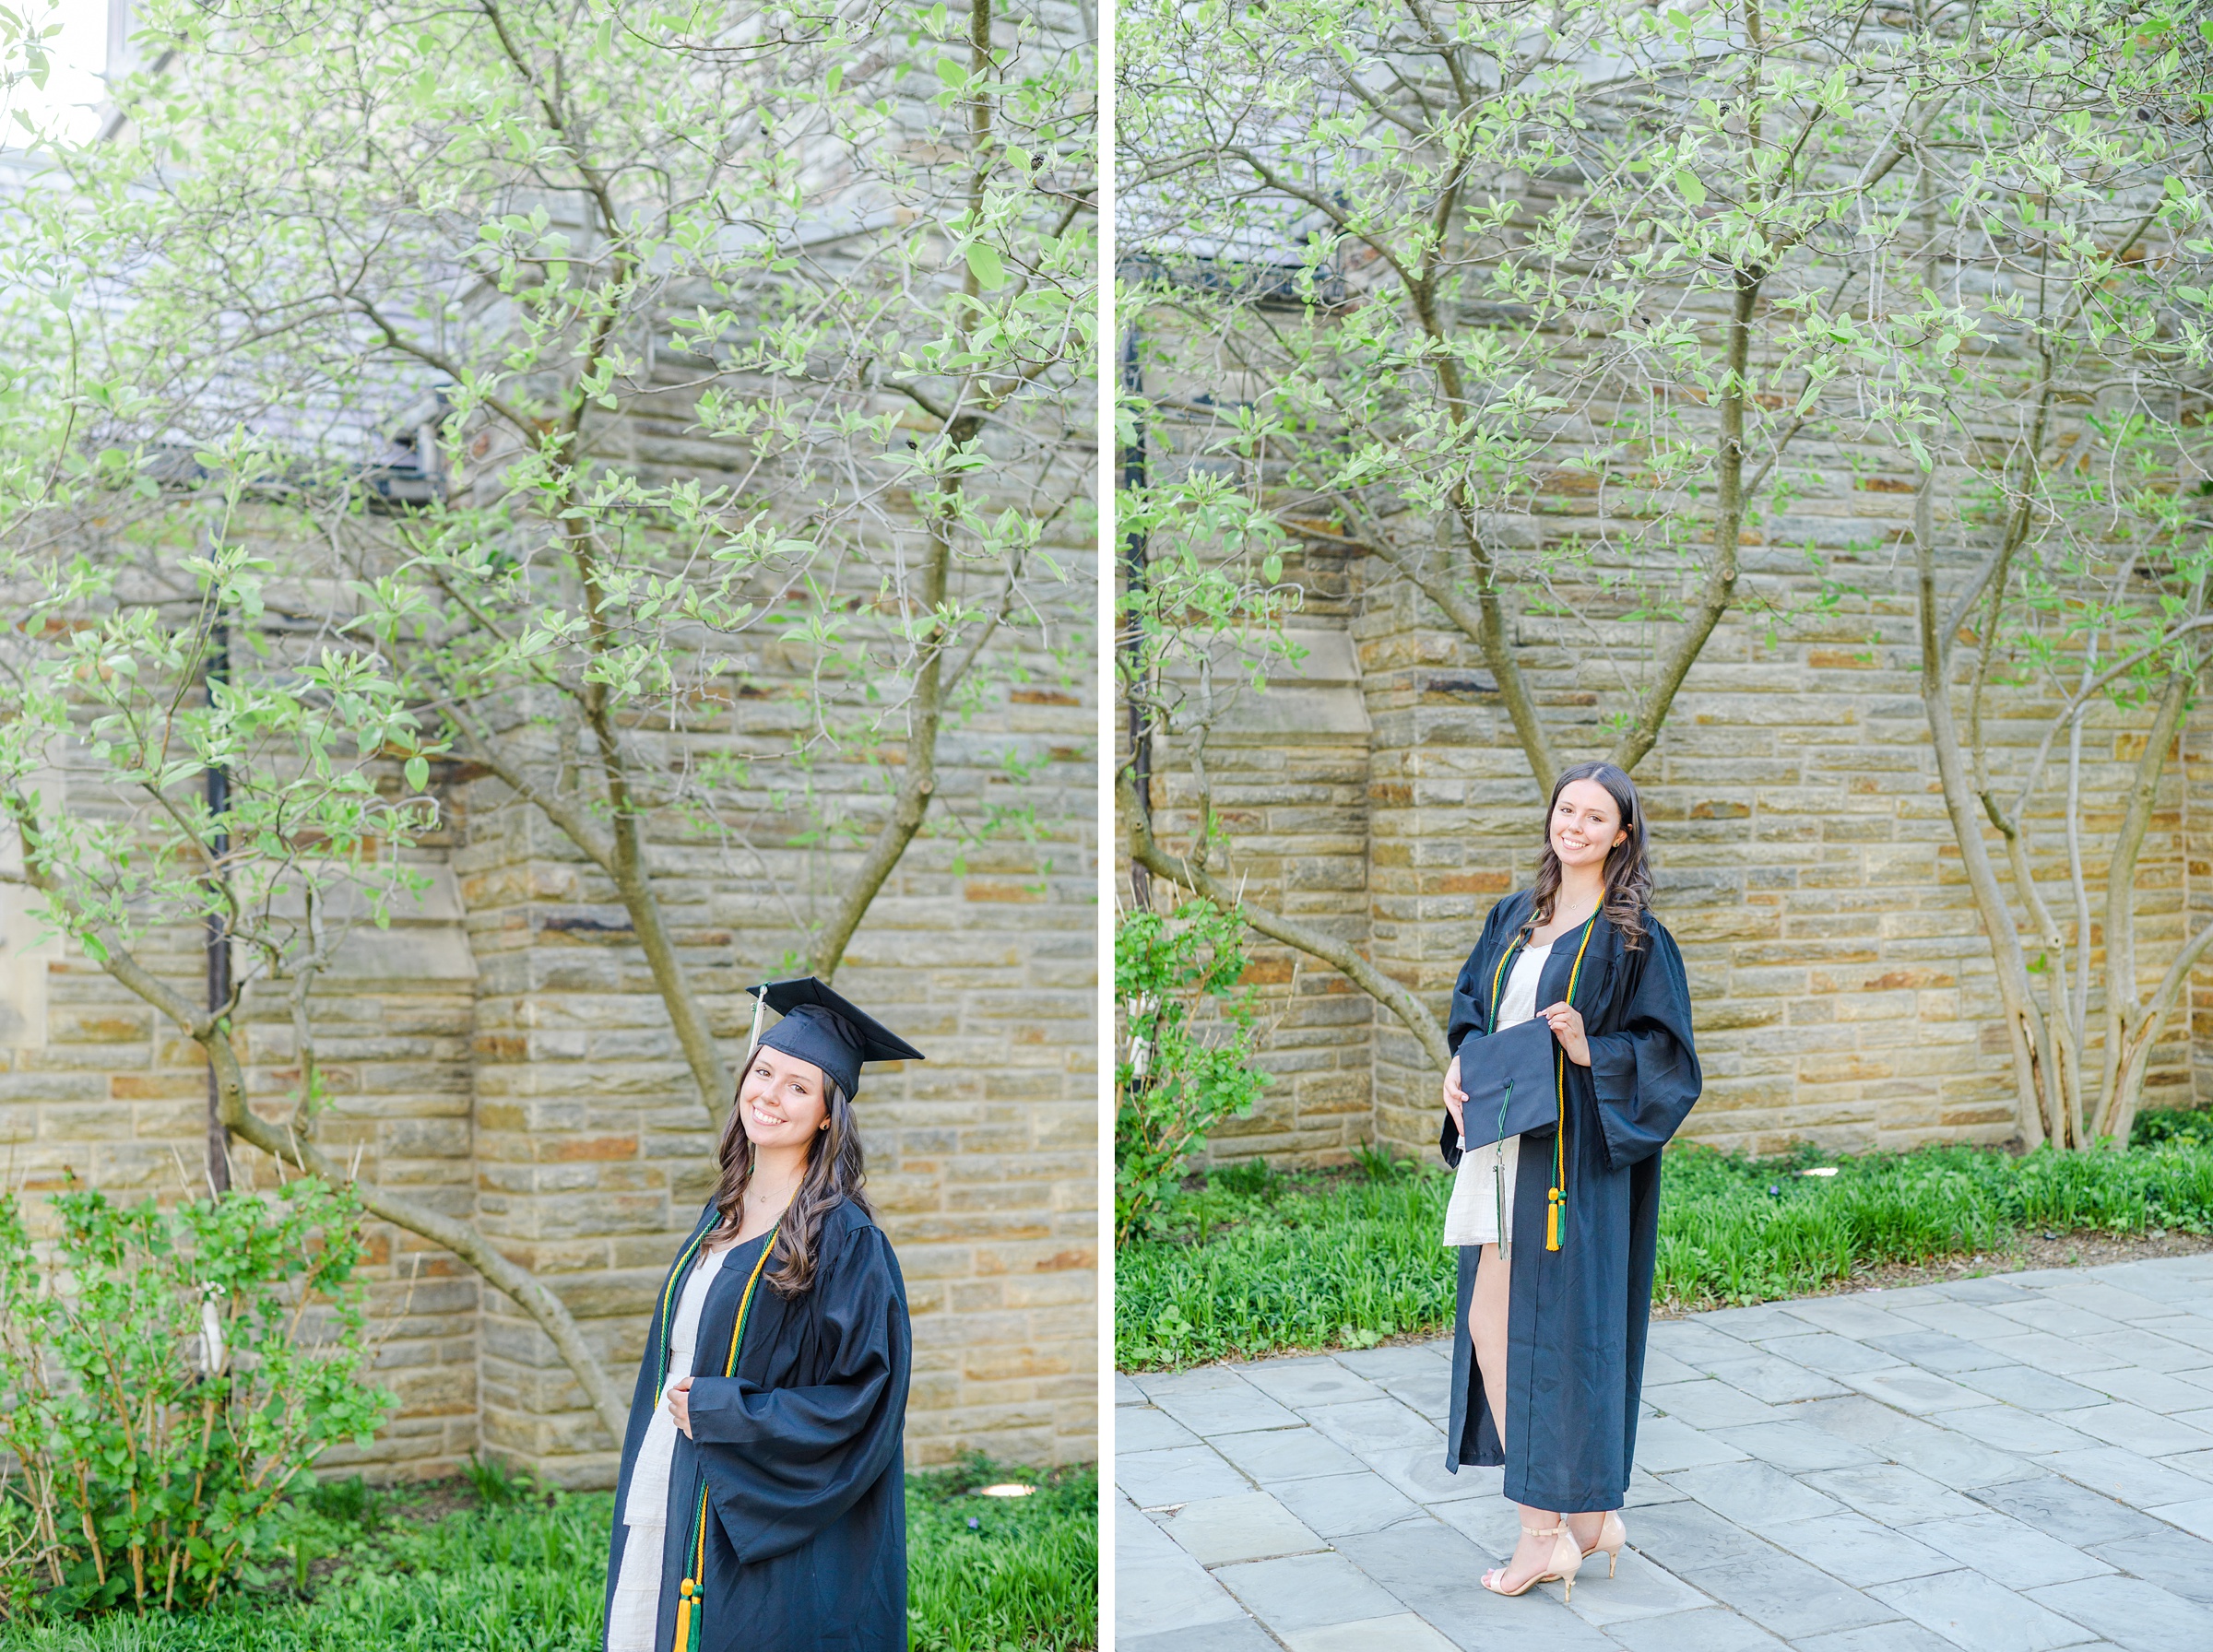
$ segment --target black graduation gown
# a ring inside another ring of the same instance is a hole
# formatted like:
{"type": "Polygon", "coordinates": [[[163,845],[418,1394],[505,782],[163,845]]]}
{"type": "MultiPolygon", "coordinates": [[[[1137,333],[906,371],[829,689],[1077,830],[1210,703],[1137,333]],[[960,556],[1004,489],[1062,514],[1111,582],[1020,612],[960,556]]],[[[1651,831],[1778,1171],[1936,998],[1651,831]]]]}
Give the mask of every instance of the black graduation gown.
{"type": "MultiPolygon", "coordinates": [[[[1504,1495],[1526,1506],[1571,1513],[1615,1509],[1623,1505],[1634,1451],[1655,1256],[1662,1149],[1700,1094],[1686,976],[1674,938],[1647,913],[1643,945],[1631,952],[1602,914],[1591,937],[1573,1002],[1584,1018],[1592,1066],[1565,1061],[1567,1199],[1558,1251],[1545,1250],[1546,1201],[1555,1168],[1555,1128],[1523,1136],[1514,1192],[1509,1304],[1508,1405],[1510,1449],[1503,1452],[1468,1335],[1468,1309],[1481,1247],[1461,1246],[1447,1466],[1505,1464],[1504,1495]]],[[[1496,905],[1457,982],[1447,1036],[1452,1047],[1488,1024],[1493,972],[1532,908],[1533,892],[1523,890],[1496,905]]],[[[1538,1008],[1564,999],[1576,948],[1558,945],[1540,970],[1538,1008]]]]}
{"type": "MultiPolygon", "coordinates": [[[[887,1239],[859,1207],[847,1201],[823,1218],[813,1288],[794,1300],[776,1293],[764,1274],[753,1296],[734,1378],[722,1374],[747,1272],[726,1266],[709,1285],[699,1328],[690,1409],[692,1436],[677,1435],[671,1470],[657,1652],[672,1652],[676,1609],[703,1473],[708,1492],[703,1652],[905,1652],[906,1637],[903,1427],[910,1369],[910,1328],[902,1276],[887,1239]]],[[[682,1280],[659,1296],[624,1439],[603,1616],[603,1634],[627,1535],[621,1516],[645,1428],[659,1398],[657,1382],[682,1280]]],[[[695,1241],[716,1222],[711,1202],[692,1230],[695,1241]]],[[[696,1247],[688,1240],[679,1262],[686,1274],[696,1247]]]]}

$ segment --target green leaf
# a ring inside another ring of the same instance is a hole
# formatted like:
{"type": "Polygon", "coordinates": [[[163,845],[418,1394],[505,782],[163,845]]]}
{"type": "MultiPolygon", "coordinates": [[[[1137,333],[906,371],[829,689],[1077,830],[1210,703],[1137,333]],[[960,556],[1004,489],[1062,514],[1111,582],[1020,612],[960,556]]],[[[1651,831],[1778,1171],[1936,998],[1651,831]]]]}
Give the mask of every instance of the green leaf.
{"type": "Polygon", "coordinates": [[[971,242],[964,251],[968,266],[984,290],[994,291],[1007,284],[1007,277],[998,253],[986,243],[971,242]]]}
{"type": "Polygon", "coordinates": [[[1705,205],[1708,199],[1708,194],[1701,181],[1687,168],[1678,169],[1675,176],[1676,190],[1687,203],[1695,207],[1705,205]]]}
{"type": "Polygon", "coordinates": [[[405,766],[406,782],[411,790],[421,792],[427,789],[429,779],[429,764],[426,758],[419,754],[407,760],[405,766]]]}

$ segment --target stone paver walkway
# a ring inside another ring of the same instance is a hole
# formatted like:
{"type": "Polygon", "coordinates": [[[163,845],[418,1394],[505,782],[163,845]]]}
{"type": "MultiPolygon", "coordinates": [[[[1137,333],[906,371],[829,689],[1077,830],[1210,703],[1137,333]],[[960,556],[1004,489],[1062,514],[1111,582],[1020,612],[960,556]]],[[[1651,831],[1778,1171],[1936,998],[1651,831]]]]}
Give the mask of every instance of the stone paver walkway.
{"type": "Polygon", "coordinates": [[[1486,1594],[1477,1576],[1510,1552],[1517,1520],[1496,1469],[1443,1470],[1449,1342],[1117,1379],[1116,1652],[1445,1652],[1452,1646],[1492,1652],[1734,1652],[1787,1646],[1810,1652],[2025,1652],[2092,1646],[2170,1652],[2213,1647],[2213,1254],[1983,1279],[1722,1311],[1652,1327],[1636,1468],[1625,1514],[1631,1546],[1615,1578],[1587,1564],[1568,1607],[1556,1582],[1515,1600],[1486,1594]]]}

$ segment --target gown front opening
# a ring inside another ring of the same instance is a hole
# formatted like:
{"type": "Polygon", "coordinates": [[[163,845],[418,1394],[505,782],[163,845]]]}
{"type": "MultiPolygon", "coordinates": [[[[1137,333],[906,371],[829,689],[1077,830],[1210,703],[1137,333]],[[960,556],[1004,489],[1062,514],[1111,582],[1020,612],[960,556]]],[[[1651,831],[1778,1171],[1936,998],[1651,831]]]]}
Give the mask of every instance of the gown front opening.
{"type": "Polygon", "coordinates": [[[617,1518],[627,1529],[609,1609],[606,1652],[654,1652],[667,1540],[670,1470],[679,1433],[667,1404],[669,1393],[682,1375],[693,1373],[700,1319],[709,1287],[727,1265],[749,1274],[770,1236],[766,1233],[734,1247],[729,1242],[703,1245],[684,1284],[669,1338],[666,1374],[636,1457],[617,1518]]]}
{"type": "Polygon", "coordinates": [[[719,1214],[707,1204],[661,1291],[626,1430],[608,1573],[604,1652],[673,1652],[680,1582],[699,1572],[698,1652],[906,1652],[903,1424],[910,1371],[910,1330],[902,1277],[888,1241],[862,1206],[848,1199],[822,1218],[812,1288],[790,1299],[772,1289],[773,1257],[751,1295],[733,1376],[724,1376],[740,1300],[769,1236],[702,1256],[719,1214]],[[691,1437],[674,1429],[664,1406],[669,1383],[689,1370],[691,1437]]]}
{"type": "MultiPolygon", "coordinates": [[[[1462,1156],[1457,1170],[1444,1224],[1444,1245],[1455,1247],[1497,1243],[1503,1234],[1510,1239],[1521,1135],[1517,1134],[1468,1150],[1462,1137],[1462,1156]]],[[[1517,954],[1500,994],[1499,1012],[1492,1032],[1502,1032],[1536,1018],[1538,981],[1554,942],[1529,945],[1517,954]]]]}

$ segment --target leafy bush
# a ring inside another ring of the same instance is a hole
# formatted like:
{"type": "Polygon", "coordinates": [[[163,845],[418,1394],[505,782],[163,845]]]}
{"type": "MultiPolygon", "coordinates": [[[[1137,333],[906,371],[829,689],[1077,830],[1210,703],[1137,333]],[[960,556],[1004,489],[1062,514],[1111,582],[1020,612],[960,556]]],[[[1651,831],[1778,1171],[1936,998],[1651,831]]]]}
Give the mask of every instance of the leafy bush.
{"type": "Polygon", "coordinates": [[[1263,1198],[1272,1194],[1284,1178],[1262,1157],[1256,1157],[1237,1164],[1222,1166],[1210,1173],[1208,1185],[1242,1196],[1263,1198]]]}
{"type": "Polygon", "coordinates": [[[1402,1175],[1417,1174],[1421,1166],[1415,1160],[1396,1158],[1387,1145],[1367,1144],[1356,1145],[1353,1150],[1354,1162],[1367,1179],[1387,1181],[1402,1175]]]}
{"type": "Polygon", "coordinates": [[[1204,1146],[1206,1135],[1222,1118],[1248,1114],[1269,1079],[1250,1065],[1255,1038],[1251,991],[1237,985],[1247,963],[1240,920],[1196,899],[1166,915],[1146,910],[1122,919],[1117,933],[1116,995],[1125,1042],[1117,1063],[1116,1213],[1118,1245],[1154,1226],[1189,1159],[1204,1146]],[[1207,999],[1214,1000],[1218,1020],[1202,1025],[1199,1012],[1207,999]]]}
{"type": "Polygon", "coordinates": [[[332,1443],[368,1439],[396,1402],[389,1393],[362,1386],[359,1205],[316,1180],[301,1179],[270,1195],[240,1190],[163,1211],[151,1201],[122,1210],[94,1188],[57,1195],[56,1266],[41,1272],[17,1198],[0,1195],[0,1446],[15,1455],[18,1476],[0,1500],[0,1552],[13,1550],[0,1611],[36,1610],[49,1620],[131,1603],[142,1611],[209,1602],[220,1589],[291,1550],[295,1565],[317,1513],[289,1495],[332,1443]]]}
{"type": "Polygon", "coordinates": [[[2213,1109],[2148,1110],[2137,1113],[2132,1127],[2129,1144],[2133,1147],[2153,1146],[2172,1140],[2191,1141],[2213,1145],[2213,1109]]]}
{"type": "MultiPolygon", "coordinates": [[[[1760,1302],[1818,1290],[1873,1267],[2004,1249],[2023,1231],[2213,1232],[2213,1143],[2172,1130],[2155,1147],[2090,1153],[2041,1150],[2022,1157],[1973,1147],[1930,1147],[1911,1153],[1838,1157],[1805,1150],[1781,1160],[1755,1160],[1686,1144],[1669,1149],[1663,1167],[1654,1301],[1693,1307],[1760,1302]],[[1804,1176],[1814,1167],[1835,1168],[1834,1176],[1804,1176]]],[[[1449,1330],[1454,1308],[1455,1255],[1440,1242],[1451,1177],[1435,1168],[1385,1172],[1372,1155],[1352,1171],[1259,1179],[1218,1172],[1175,1204],[1174,1220],[1117,1255],[1117,1363],[1129,1368],[1170,1366],[1301,1348],[1370,1346],[1389,1336],[1449,1330]]]]}
{"type": "Polygon", "coordinates": [[[2017,1213],[2009,1210],[2002,1178],[2043,1160],[2081,1162],[2085,1155],[2050,1152],[2021,1161],[1987,1150],[1936,1148],[1908,1154],[1835,1160],[1835,1178],[1805,1178],[1810,1156],[1762,1162],[1687,1145],[1670,1153],[1666,1162],[1654,1282],[1654,1300],[1689,1304],[1752,1303],[1801,1292],[1850,1276],[1857,1267],[1923,1262],[1946,1255],[1997,1248],[2011,1240],[2017,1213]]]}
{"type": "Polygon", "coordinates": [[[544,1495],[550,1490],[533,1473],[516,1470],[502,1458],[485,1458],[473,1451],[461,1471],[482,1506],[489,1508],[508,1505],[530,1497],[544,1495]]]}

